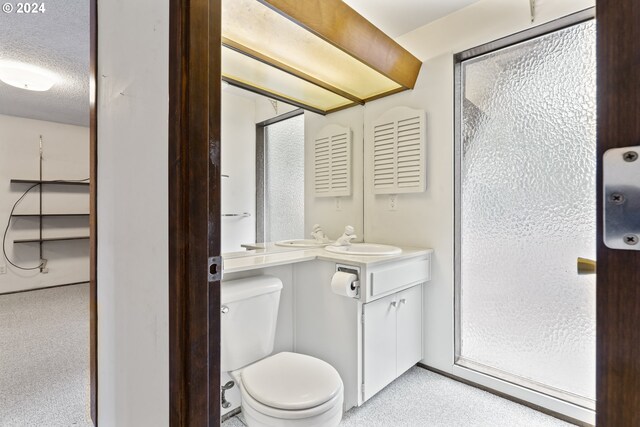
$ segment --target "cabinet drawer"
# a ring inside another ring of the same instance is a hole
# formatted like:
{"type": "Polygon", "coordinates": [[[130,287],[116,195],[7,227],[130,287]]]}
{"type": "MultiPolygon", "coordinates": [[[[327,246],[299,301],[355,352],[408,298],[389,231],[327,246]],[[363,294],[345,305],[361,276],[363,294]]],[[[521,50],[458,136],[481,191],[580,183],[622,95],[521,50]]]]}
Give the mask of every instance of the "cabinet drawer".
{"type": "Polygon", "coordinates": [[[404,263],[396,264],[387,268],[382,268],[371,273],[370,282],[371,296],[380,295],[408,285],[416,284],[430,280],[430,263],[428,258],[426,259],[415,260],[404,263]]]}

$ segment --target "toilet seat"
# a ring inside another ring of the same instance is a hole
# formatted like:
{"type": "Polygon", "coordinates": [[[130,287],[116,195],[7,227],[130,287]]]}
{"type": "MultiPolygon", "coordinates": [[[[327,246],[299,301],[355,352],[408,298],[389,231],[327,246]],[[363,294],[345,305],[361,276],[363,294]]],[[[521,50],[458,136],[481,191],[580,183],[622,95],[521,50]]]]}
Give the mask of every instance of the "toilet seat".
{"type": "Polygon", "coordinates": [[[242,383],[248,395],[255,401],[267,407],[289,411],[300,411],[315,408],[333,400],[342,390],[342,381],[337,371],[329,364],[319,359],[298,353],[282,352],[259,361],[245,368],[242,372],[242,383]]]}
{"type": "Polygon", "coordinates": [[[255,399],[245,391],[242,395],[242,408],[243,412],[247,418],[257,418],[266,417],[277,420],[307,420],[317,418],[333,418],[336,416],[341,419],[343,402],[343,390],[341,388],[338,394],[329,401],[315,407],[299,410],[290,410],[274,408],[263,404],[255,399]]]}
{"type": "Polygon", "coordinates": [[[266,427],[333,427],[338,425],[342,417],[343,405],[343,383],[335,368],[323,361],[306,355],[285,352],[270,356],[240,370],[231,373],[239,385],[242,398],[242,411],[249,426],[266,427]],[[247,384],[252,391],[253,395],[248,391],[247,384]],[[295,407],[299,409],[282,409],[295,407]]]}

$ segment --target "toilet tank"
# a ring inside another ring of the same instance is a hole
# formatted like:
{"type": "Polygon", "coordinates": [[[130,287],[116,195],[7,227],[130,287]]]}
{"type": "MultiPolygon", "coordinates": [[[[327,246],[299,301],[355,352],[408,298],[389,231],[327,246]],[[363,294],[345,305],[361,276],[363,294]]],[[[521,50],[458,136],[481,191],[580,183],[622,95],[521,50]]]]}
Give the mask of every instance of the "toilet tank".
{"type": "Polygon", "coordinates": [[[248,365],[268,356],[273,352],[280,295],[283,286],[281,280],[276,277],[265,275],[221,282],[221,371],[233,371],[248,365]]]}

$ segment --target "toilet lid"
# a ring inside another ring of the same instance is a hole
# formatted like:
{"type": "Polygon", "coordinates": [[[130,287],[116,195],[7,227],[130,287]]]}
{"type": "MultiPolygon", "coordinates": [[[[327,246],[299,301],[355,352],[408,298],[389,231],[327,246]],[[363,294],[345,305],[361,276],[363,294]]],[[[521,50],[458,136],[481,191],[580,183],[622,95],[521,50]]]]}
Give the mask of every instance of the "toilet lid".
{"type": "Polygon", "coordinates": [[[247,392],[256,400],[265,405],[280,409],[299,410],[311,408],[322,404],[333,398],[341,391],[342,381],[337,371],[329,364],[319,359],[309,356],[296,353],[282,352],[259,361],[245,368],[242,372],[242,383],[247,392]]]}

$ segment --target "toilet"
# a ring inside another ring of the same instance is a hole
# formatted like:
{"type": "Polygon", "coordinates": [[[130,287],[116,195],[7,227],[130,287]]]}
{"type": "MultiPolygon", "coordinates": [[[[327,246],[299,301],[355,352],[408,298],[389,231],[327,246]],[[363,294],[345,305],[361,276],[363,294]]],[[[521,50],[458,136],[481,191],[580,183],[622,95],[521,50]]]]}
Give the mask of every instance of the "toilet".
{"type": "Polygon", "coordinates": [[[249,427],[333,427],[338,425],[342,417],[343,407],[343,383],[336,369],[326,362],[311,356],[290,352],[283,352],[272,355],[274,344],[278,311],[282,282],[276,277],[264,275],[243,279],[221,282],[221,370],[229,372],[240,388],[242,412],[249,427]]]}

